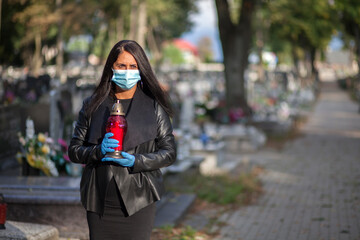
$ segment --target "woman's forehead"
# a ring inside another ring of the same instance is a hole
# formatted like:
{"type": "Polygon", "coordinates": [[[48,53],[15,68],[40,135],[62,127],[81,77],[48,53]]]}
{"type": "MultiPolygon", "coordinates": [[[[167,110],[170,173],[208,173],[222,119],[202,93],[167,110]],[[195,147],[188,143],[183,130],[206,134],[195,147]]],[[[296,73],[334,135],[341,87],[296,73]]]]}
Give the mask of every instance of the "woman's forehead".
{"type": "Polygon", "coordinates": [[[118,55],[117,61],[116,59],[115,63],[136,63],[136,61],[132,54],[128,53],[130,52],[124,51],[122,52],[118,55]]]}

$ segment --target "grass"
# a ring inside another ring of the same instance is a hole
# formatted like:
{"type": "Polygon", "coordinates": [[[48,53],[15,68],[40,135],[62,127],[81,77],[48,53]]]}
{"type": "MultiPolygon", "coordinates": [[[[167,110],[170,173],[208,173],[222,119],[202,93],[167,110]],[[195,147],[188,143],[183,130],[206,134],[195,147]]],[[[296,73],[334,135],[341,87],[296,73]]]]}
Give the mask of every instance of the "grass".
{"type": "Polygon", "coordinates": [[[222,205],[235,204],[244,204],[248,198],[247,194],[252,194],[253,192],[257,192],[260,188],[260,184],[253,174],[242,174],[238,177],[234,177],[226,175],[214,176],[208,176],[196,175],[189,179],[189,184],[191,184],[194,192],[196,193],[199,198],[208,202],[222,205]]]}
{"type": "Polygon", "coordinates": [[[209,218],[208,223],[205,228],[199,231],[189,226],[180,225],[176,226],[169,225],[153,229],[151,240],[207,240],[212,239],[217,233],[211,231],[212,226],[225,224],[218,221],[219,214],[224,211],[242,206],[251,202],[262,192],[261,184],[258,178],[259,168],[253,168],[253,170],[247,173],[240,173],[236,176],[232,175],[206,176],[202,175],[196,170],[188,171],[179,175],[174,175],[170,178],[165,179],[166,190],[177,193],[193,193],[198,196],[190,211],[194,214],[209,210],[215,210],[209,218]]]}
{"type": "Polygon", "coordinates": [[[252,199],[261,192],[261,184],[257,177],[258,173],[254,171],[247,173],[242,173],[236,176],[232,175],[226,175],[204,176],[197,172],[190,172],[182,174],[176,181],[169,183],[165,180],[167,184],[166,188],[172,192],[185,193],[194,193],[200,199],[210,203],[214,203],[220,205],[227,205],[231,204],[239,206],[240,205],[249,203],[251,199],[252,199]]]}
{"type": "Polygon", "coordinates": [[[151,240],[155,240],[159,239],[164,240],[202,240],[209,239],[209,237],[207,234],[199,232],[191,227],[189,226],[176,228],[171,225],[167,225],[159,228],[154,229],[152,233],[151,240]]]}

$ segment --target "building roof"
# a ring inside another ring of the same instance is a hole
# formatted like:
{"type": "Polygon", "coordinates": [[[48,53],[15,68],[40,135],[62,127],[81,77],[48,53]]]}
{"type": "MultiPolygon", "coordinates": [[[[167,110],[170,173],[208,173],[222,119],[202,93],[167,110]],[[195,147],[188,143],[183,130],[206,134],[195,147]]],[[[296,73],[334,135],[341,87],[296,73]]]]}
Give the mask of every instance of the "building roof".
{"type": "Polygon", "coordinates": [[[191,43],[183,39],[175,39],[173,42],[174,45],[178,48],[182,50],[185,50],[190,51],[196,56],[198,55],[198,51],[196,46],[195,46],[191,43]]]}

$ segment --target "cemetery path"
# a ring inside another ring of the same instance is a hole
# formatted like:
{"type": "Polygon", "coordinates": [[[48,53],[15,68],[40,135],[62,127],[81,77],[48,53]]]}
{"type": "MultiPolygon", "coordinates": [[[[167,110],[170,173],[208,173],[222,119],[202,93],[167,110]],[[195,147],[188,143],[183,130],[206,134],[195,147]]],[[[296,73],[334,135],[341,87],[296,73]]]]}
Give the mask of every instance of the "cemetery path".
{"type": "Polygon", "coordinates": [[[266,149],[248,156],[252,163],[263,166],[265,170],[260,177],[263,183],[264,193],[255,204],[240,208],[236,211],[226,212],[219,217],[219,221],[225,222],[224,226],[220,226],[218,240],[296,240],[300,239],[319,240],[343,239],[354,240],[360,239],[360,118],[357,104],[351,101],[346,93],[339,89],[335,82],[322,82],[320,96],[306,124],[301,129],[301,137],[287,143],[283,149],[279,151],[266,149]]]}

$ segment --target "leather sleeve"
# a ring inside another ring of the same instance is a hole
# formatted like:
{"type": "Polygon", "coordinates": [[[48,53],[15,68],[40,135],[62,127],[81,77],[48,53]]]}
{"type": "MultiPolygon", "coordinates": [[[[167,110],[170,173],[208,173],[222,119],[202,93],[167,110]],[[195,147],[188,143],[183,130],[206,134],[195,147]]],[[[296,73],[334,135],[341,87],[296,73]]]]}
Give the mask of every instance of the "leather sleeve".
{"type": "Polygon", "coordinates": [[[86,137],[90,124],[90,120],[86,117],[84,108],[85,102],[82,108],[79,113],[78,120],[76,124],[72,138],[69,146],[68,153],[70,160],[75,163],[87,164],[95,161],[99,161],[103,156],[101,152],[101,145],[90,144],[85,141],[86,137]]]}
{"type": "Polygon", "coordinates": [[[173,134],[173,129],[168,115],[160,105],[156,104],[157,131],[156,145],[157,151],[153,153],[139,154],[134,154],[135,158],[135,162],[133,167],[129,171],[133,173],[145,171],[151,171],[156,170],[163,167],[166,167],[174,163],[176,159],[176,147],[175,140],[173,134]]]}

